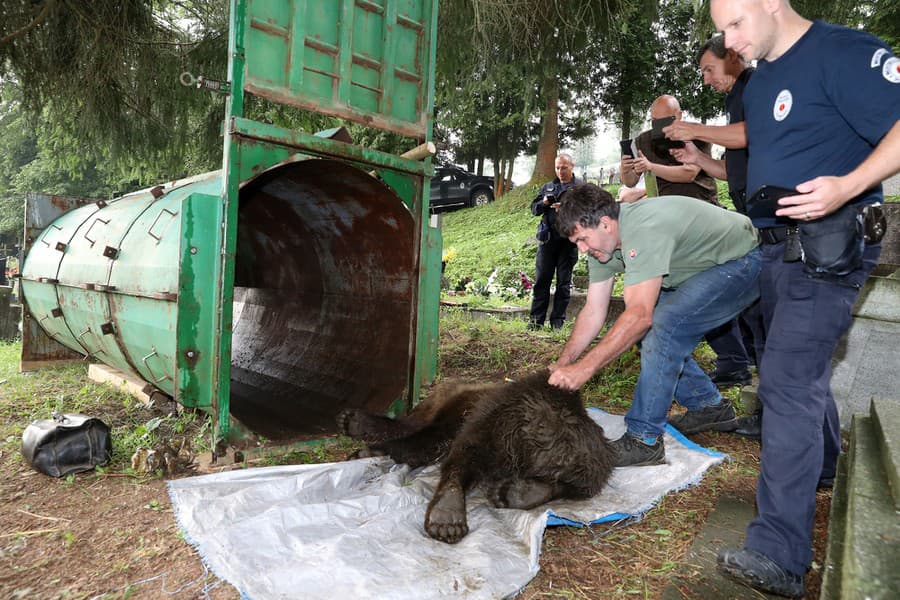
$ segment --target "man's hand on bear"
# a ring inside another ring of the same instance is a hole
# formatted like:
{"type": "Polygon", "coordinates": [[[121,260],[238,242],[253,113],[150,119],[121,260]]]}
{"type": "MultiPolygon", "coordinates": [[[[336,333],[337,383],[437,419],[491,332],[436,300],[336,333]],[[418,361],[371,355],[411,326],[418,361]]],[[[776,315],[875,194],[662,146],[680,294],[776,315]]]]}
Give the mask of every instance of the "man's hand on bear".
{"type": "Polygon", "coordinates": [[[572,391],[578,390],[593,374],[589,369],[585,369],[578,362],[563,366],[551,367],[552,372],[548,380],[549,385],[572,391]]]}

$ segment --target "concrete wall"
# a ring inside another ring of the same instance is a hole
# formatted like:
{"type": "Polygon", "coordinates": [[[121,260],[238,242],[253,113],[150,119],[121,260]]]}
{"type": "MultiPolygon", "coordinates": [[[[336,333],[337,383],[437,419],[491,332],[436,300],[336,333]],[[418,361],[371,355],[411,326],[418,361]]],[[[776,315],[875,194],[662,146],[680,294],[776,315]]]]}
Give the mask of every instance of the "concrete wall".
{"type": "Polygon", "coordinates": [[[894,195],[900,195],[900,174],[897,174],[887,180],[883,182],[883,188],[885,196],[894,195]]]}
{"type": "Polygon", "coordinates": [[[861,291],[853,310],[854,317],[850,329],[839,344],[832,358],[832,371],[831,388],[839,408],[842,429],[848,430],[853,413],[867,413],[873,396],[884,398],[900,398],[900,354],[897,350],[897,345],[900,340],[900,271],[886,277],[871,276],[861,291]]]}
{"type": "Polygon", "coordinates": [[[888,228],[882,243],[882,251],[880,259],[880,264],[888,264],[900,266],[900,203],[889,203],[884,205],[888,224],[888,228]]]}

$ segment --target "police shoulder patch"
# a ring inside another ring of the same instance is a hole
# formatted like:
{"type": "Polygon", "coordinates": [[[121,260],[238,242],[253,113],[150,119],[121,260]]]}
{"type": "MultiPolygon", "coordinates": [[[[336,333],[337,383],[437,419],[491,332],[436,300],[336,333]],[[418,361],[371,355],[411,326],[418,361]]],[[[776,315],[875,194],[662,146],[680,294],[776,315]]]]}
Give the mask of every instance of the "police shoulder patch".
{"type": "Polygon", "coordinates": [[[892,57],[885,61],[882,67],[882,74],[885,79],[892,83],[900,83],[900,58],[892,57]]]}
{"type": "Polygon", "coordinates": [[[885,55],[889,54],[888,50],[884,48],[881,48],[875,51],[871,59],[871,68],[875,68],[880,66],[883,59],[885,55]]]}

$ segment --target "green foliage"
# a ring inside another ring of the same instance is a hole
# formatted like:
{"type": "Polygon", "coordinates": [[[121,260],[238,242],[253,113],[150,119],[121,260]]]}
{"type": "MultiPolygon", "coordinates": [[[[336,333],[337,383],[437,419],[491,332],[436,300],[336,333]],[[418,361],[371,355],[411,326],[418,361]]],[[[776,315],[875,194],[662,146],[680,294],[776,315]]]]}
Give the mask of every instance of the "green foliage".
{"type": "Polygon", "coordinates": [[[493,159],[495,166],[502,159],[513,159],[526,148],[529,133],[534,134],[530,125],[530,115],[537,109],[532,100],[534,90],[529,88],[528,81],[522,78],[521,69],[512,65],[494,65],[490,68],[479,62],[472,66],[472,71],[464,79],[438,77],[436,91],[436,138],[443,141],[443,146],[454,148],[454,161],[462,164],[475,162],[487,157],[493,159]]]}
{"type": "MultiPolygon", "coordinates": [[[[493,282],[500,289],[511,288],[521,290],[521,272],[530,282],[534,280],[535,261],[537,252],[536,229],[540,218],[531,215],[530,205],[541,186],[519,186],[499,199],[485,206],[460,210],[444,215],[442,225],[443,247],[445,251],[452,248],[454,252],[452,259],[447,262],[444,274],[451,289],[464,290],[469,282],[480,282],[482,287],[486,287],[488,279],[493,275],[493,282]]],[[[575,275],[587,275],[586,260],[581,256],[575,268],[575,275]]]]}
{"type": "Polygon", "coordinates": [[[671,94],[679,100],[682,109],[703,122],[724,112],[723,96],[703,83],[696,60],[696,51],[706,38],[699,39],[691,36],[697,15],[692,2],[685,0],[668,0],[661,3],[659,20],[654,27],[659,39],[663,41],[662,53],[656,55],[658,67],[656,71],[655,86],[659,94],[671,94]]]}
{"type": "MultiPolygon", "coordinates": [[[[101,148],[112,157],[140,157],[133,164],[164,163],[176,174],[187,147],[200,151],[219,131],[209,129],[206,117],[210,112],[222,115],[222,100],[179,84],[179,75],[184,71],[224,80],[226,57],[227,2],[162,3],[149,0],[47,0],[43,2],[13,2],[0,25],[0,75],[4,81],[16,81],[21,85],[23,104],[32,115],[41,115],[47,126],[64,132],[89,148],[101,148]]],[[[97,158],[100,152],[87,152],[89,159],[97,158]]]]}
{"type": "Polygon", "coordinates": [[[457,256],[446,265],[445,274],[453,289],[465,286],[466,281],[480,278],[485,280],[498,269],[498,283],[502,286],[512,285],[518,278],[518,271],[523,271],[533,280],[537,243],[534,237],[538,221],[530,212],[530,202],[537,193],[538,186],[521,186],[501,198],[485,206],[460,210],[443,216],[442,232],[444,248],[456,248],[457,256]]]}
{"type": "Polygon", "coordinates": [[[632,12],[621,23],[618,29],[610,33],[598,46],[601,83],[597,91],[604,116],[618,125],[624,139],[633,136],[635,125],[642,122],[642,117],[657,94],[652,86],[647,85],[656,69],[656,57],[661,42],[652,30],[652,18],[642,12],[632,12]]]}
{"type": "Polygon", "coordinates": [[[659,95],[668,94],[677,97],[683,109],[703,121],[721,113],[723,109],[721,96],[703,84],[695,62],[695,52],[700,43],[692,34],[697,13],[692,2],[685,0],[665,0],[659,3],[658,12],[637,9],[629,12],[619,23],[619,27],[597,42],[598,61],[602,83],[597,92],[604,116],[619,125],[623,139],[635,136],[653,100],[659,95]]]}
{"type": "Polygon", "coordinates": [[[470,162],[471,158],[513,159],[524,142],[528,153],[537,150],[535,177],[551,176],[558,146],[589,136],[597,116],[595,65],[585,53],[595,39],[605,34],[615,16],[632,3],[628,0],[526,0],[509,9],[499,9],[494,0],[446,0],[441,4],[438,42],[437,105],[440,120],[449,115],[447,124],[439,122],[435,132],[452,146],[459,162],[470,162]],[[466,136],[462,145],[454,143],[458,127],[475,136],[466,136]]]}

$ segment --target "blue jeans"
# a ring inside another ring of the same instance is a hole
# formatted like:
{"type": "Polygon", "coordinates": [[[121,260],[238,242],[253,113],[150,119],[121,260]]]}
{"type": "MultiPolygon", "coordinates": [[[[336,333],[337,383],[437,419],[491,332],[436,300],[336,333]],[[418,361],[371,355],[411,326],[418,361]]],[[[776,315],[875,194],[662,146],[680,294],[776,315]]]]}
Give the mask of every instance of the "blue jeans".
{"type": "Polygon", "coordinates": [[[720,402],[721,396],[709,377],[690,356],[705,333],[733,319],[759,297],[760,249],[756,248],[742,257],[713,267],[695,275],[674,290],[662,290],[653,314],[653,323],[641,343],[641,369],[632,405],[625,418],[629,434],[644,438],[663,435],[667,421],[667,416],[673,398],[688,410],[697,410],[720,402]]]}

